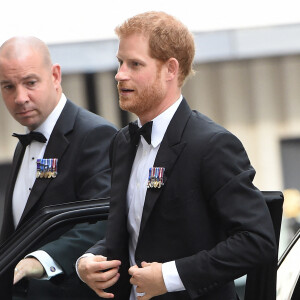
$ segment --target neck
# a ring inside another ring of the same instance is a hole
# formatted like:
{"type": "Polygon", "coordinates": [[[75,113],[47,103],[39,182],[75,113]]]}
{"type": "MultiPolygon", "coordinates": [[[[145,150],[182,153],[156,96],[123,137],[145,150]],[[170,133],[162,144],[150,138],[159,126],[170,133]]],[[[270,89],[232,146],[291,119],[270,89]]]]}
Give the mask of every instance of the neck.
{"type": "Polygon", "coordinates": [[[142,115],[138,115],[138,117],[141,123],[141,125],[143,125],[148,122],[152,120],[158,116],[166,110],[176,102],[179,98],[181,94],[181,91],[180,91],[171,97],[164,98],[166,99],[160,103],[162,104],[158,106],[157,109],[147,112],[142,115]]]}

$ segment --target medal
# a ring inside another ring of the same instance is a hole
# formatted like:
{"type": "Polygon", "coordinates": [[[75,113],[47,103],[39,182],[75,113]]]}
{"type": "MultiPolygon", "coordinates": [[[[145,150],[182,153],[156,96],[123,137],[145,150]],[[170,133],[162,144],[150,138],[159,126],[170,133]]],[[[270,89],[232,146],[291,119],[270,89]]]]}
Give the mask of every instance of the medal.
{"type": "Polygon", "coordinates": [[[40,164],[40,178],[43,178],[44,176],[44,170],[45,168],[44,163],[44,159],[41,159],[40,164]]]}
{"type": "Polygon", "coordinates": [[[52,163],[53,159],[51,158],[47,160],[48,167],[47,178],[51,178],[52,176],[53,171],[52,168],[52,163]]]}
{"type": "Polygon", "coordinates": [[[37,169],[36,178],[39,178],[41,173],[40,170],[41,159],[37,159],[37,163],[36,161],[37,165],[37,169]]]}
{"type": "Polygon", "coordinates": [[[58,159],[56,158],[54,158],[52,162],[52,178],[55,178],[57,175],[57,165],[58,159]]]}
{"type": "Polygon", "coordinates": [[[160,188],[164,185],[163,178],[165,168],[161,167],[151,167],[153,168],[149,168],[149,174],[148,179],[147,188],[160,188]]]}
{"type": "Polygon", "coordinates": [[[44,177],[44,178],[48,178],[49,172],[49,159],[44,159],[45,166],[44,177]]]}
{"type": "Polygon", "coordinates": [[[37,167],[36,178],[46,178],[50,179],[51,178],[55,178],[57,175],[57,165],[58,159],[56,158],[51,158],[47,159],[43,158],[44,159],[37,159],[37,167]]]}

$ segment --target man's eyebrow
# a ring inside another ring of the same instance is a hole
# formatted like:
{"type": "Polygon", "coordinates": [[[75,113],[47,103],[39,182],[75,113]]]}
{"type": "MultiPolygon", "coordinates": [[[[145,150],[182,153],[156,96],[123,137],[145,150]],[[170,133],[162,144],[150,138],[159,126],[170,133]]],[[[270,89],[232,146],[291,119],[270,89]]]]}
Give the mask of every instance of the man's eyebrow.
{"type": "MultiPolygon", "coordinates": [[[[21,78],[21,80],[25,81],[30,79],[34,78],[38,79],[39,77],[38,75],[33,73],[34,74],[29,74],[21,78]]],[[[1,80],[0,83],[0,85],[9,84],[13,82],[10,80],[1,80]]]]}
{"type": "Polygon", "coordinates": [[[38,78],[38,75],[37,75],[33,73],[34,74],[29,74],[23,77],[22,80],[26,80],[32,78],[38,78]]]}
{"type": "Polygon", "coordinates": [[[0,85],[7,84],[11,83],[11,81],[7,80],[1,80],[0,83],[0,85]]]}

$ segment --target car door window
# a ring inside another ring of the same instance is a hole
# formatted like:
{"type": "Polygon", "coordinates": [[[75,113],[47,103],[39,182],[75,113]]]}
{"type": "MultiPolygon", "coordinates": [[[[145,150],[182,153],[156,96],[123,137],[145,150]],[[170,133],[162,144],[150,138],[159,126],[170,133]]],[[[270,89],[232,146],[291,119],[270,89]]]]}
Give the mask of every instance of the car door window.
{"type": "Polygon", "coordinates": [[[63,205],[44,209],[38,220],[32,220],[23,227],[21,231],[17,231],[5,244],[0,246],[0,281],[1,295],[7,295],[6,299],[21,300],[28,299],[32,300],[62,299],[100,299],[95,293],[78,278],[75,269],[75,263],[78,257],[82,255],[85,251],[99,240],[104,238],[106,226],[106,221],[108,213],[108,199],[89,201],[85,203],[63,205]],[[28,279],[24,278],[20,282],[13,286],[12,281],[14,269],[17,263],[28,254],[36,250],[42,250],[48,252],[58,261],[58,265],[62,266],[62,273],[47,280],[28,279]]]}

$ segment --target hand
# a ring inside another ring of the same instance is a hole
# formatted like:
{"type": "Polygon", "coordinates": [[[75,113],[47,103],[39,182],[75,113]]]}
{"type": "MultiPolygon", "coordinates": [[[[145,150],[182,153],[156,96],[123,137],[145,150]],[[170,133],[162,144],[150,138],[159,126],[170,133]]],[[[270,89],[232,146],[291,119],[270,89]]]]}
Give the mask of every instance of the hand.
{"type": "Polygon", "coordinates": [[[14,272],[14,277],[13,284],[15,284],[23,278],[25,277],[34,278],[40,278],[45,274],[45,270],[41,263],[35,258],[25,258],[20,261],[16,266],[14,272]]]}
{"type": "Polygon", "coordinates": [[[118,280],[120,276],[118,272],[121,261],[115,260],[107,261],[107,258],[103,256],[87,256],[89,257],[84,257],[79,260],[78,265],[78,272],[81,278],[89,287],[95,291],[97,295],[103,298],[113,298],[115,294],[104,292],[104,289],[108,288],[114,285],[118,280]]]}
{"type": "Polygon", "coordinates": [[[142,262],[142,268],[138,268],[137,266],[133,266],[129,269],[129,273],[131,276],[130,283],[137,286],[136,290],[138,294],[139,293],[145,293],[145,295],[136,297],[140,300],[146,300],[150,299],[155,296],[161,295],[167,293],[167,290],[164,281],[162,273],[162,264],[154,262],[155,263],[150,263],[142,262]]]}

